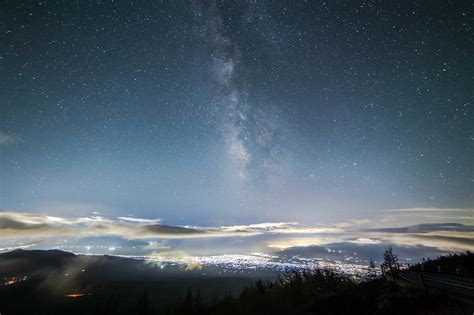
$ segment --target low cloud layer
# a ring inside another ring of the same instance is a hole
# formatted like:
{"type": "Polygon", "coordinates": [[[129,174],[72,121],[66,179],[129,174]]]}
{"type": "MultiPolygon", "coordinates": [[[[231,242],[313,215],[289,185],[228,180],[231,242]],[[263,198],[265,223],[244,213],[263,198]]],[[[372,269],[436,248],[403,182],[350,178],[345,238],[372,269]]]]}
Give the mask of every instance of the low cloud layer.
{"type": "Polygon", "coordinates": [[[163,224],[161,219],[151,219],[126,216],[111,218],[97,215],[76,217],[50,216],[41,214],[0,210],[0,240],[3,248],[14,248],[15,240],[28,241],[50,240],[58,237],[79,240],[85,238],[117,238],[126,242],[139,241],[147,244],[140,247],[144,250],[188,250],[186,243],[192,248],[201,248],[200,244],[211,244],[217,253],[224,248],[231,246],[238,252],[248,248],[265,252],[280,251],[288,249],[344,243],[360,246],[393,244],[406,247],[421,246],[450,251],[474,250],[474,226],[460,223],[428,223],[406,226],[387,227],[385,217],[374,220],[360,219],[328,226],[305,226],[295,222],[267,222],[243,225],[211,227],[195,226],[177,226],[163,224]],[[182,239],[177,243],[156,243],[161,239],[165,240],[182,239]],[[151,244],[161,244],[158,247],[151,244]]]}
{"type": "Polygon", "coordinates": [[[247,225],[212,227],[180,226],[175,226],[162,224],[160,219],[148,219],[132,217],[119,217],[115,219],[107,218],[102,216],[70,217],[49,216],[40,214],[8,211],[2,210],[0,214],[0,238],[27,238],[60,236],[85,237],[117,236],[127,239],[173,238],[225,237],[230,236],[251,236],[263,234],[302,234],[338,232],[343,231],[335,227],[305,227],[294,222],[262,223],[247,225]]]}
{"type": "Polygon", "coordinates": [[[427,233],[435,231],[441,231],[464,232],[474,232],[474,226],[468,226],[458,223],[435,223],[431,224],[422,224],[404,227],[387,228],[373,229],[367,230],[369,231],[391,233],[427,233]]]}
{"type": "Polygon", "coordinates": [[[194,228],[160,224],[158,220],[154,220],[126,217],[120,217],[116,219],[111,219],[100,216],[95,216],[74,218],[70,218],[27,213],[22,213],[7,211],[0,211],[0,237],[5,238],[39,238],[59,236],[72,237],[85,237],[118,236],[127,239],[168,238],[175,238],[224,236],[225,233],[221,233],[217,230],[194,228]]]}

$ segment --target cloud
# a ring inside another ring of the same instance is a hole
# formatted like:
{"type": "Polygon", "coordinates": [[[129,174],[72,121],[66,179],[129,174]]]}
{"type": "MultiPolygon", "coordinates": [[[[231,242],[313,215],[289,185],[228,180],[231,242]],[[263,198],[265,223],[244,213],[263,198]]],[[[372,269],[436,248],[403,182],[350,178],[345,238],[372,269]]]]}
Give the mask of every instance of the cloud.
{"type": "MultiPolygon", "coordinates": [[[[112,218],[97,215],[76,217],[54,216],[35,213],[17,212],[0,210],[0,240],[45,240],[51,238],[64,238],[77,239],[93,237],[118,237],[124,240],[161,240],[183,239],[197,240],[202,239],[216,239],[215,244],[223,244],[227,241],[215,238],[239,237],[242,242],[244,237],[256,237],[244,243],[253,244],[251,248],[260,250],[265,248],[282,250],[297,247],[319,246],[342,242],[359,246],[382,244],[396,244],[402,246],[426,246],[451,251],[474,250],[474,226],[457,223],[428,223],[410,226],[394,227],[367,228],[365,219],[357,221],[326,226],[307,226],[294,222],[262,222],[253,224],[211,227],[207,226],[178,226],[162,224],[160,219],[152,219],[127,216],[112,218]]],[[[172,244],[161,242],[144,246],[145,250],[159,250],[173,248],[172,244]]],[[[6,243],[1,247],[12,246],[6,243]]]]}
{"type": "Polygon", "coordinates": [[[174,262],[178,262],[185,265],[185,270],[188,271],[199,270],[203,269],[203,265],[197,258],[190,255],[184,251],[168,251],[164,252],[153,252],[147,256],[146,260],[148,264],[159,266],[164,262],[168,262],[172,261],[174,262]]]}
{"type": "Polygon", "coordinates": [[[21,244],[12,246],[4,247],[0,247],[0,253],[12,251],[20,249],[27,249],[36,246],[36,244],[35,243],[32,243],[23,245],[21,244]]]}
{"type": "Polygon", "coordinates": [[[330,226],[322,226],[312,227],[302,226],[296,222],[266,222],[254,224],[246,225],[224,226],[220,227],[223,231],[228,232],[246,232],[276,234],[309,234],[332,233],[339,233],[343,231],[341,228],[330,226]]]}
{"type": "Polygon", "coordinates": [[[127,239],[170,238],[194,238],[240,236],[250,236],[267,233],[303,233],[325,232],[320,228],[299,227],[295,222],[283,223],[261,223],[248,225],[215,227],[204,227],[176,226],[161,224],[161,219],[150,219],[131,217],[120,217],[113,219],[100,216],[64,217],[46,215],[35,213],[15,212],[2,210],[0,214],[0,238],[7,238],[43,237],[64,236],[76,237],[117,236],[127,239]]]}
{"type": "MultiPolygon", "coordinates": [[[[474,250],[474,226],[465,225],[458,223],[428,223],[416,225],[400,227],[382,228],[364,228],[345,230],[332,227],[322,228],[302,228],[296,227],[296,232],[292,232],[292,227],[282,230],[282,234],[288,233],[294,236],[270,241],[267,247],[282,250],[297,247],[302,247],[319,246],[339,242],[343,242],[360,245],[393,244],[409,247],[414,246],[426,246],[448,251],[455,251],[474,250]],[[306,229],[313,236],[293,237],[300,232],[303,233],[306,229]],[[321,233],[327,233],[327,237],[321,237],[321,233]]],[[[347,224],[336,225],[336,227],[344,226],[348,228],[347,224]]],[[[270,230],[278,231],[278,228],[270,230]]]]}
{"type": "Polygon", "coordinates": [[[162,235],[177,235],[181,236],[192,235],[197,235],[209,233],[209,231],[205,230],[201,230],[183,227],[177,226],[173,226],[157,224],[152,224],[154,225],[144,225],[141,227],[141,231],[142,230],[148,234],[155,235],[153,234],[162,235]]]}
{"type": "Polygon", "coordinates": [[[365,238],[361,237],[363,238],[358,238],[355,240],[348,241],[351,243],[356,244],[378,244],[383,243],[379,240],[370,238],[365,238]]]}
{"type": "Polygon", "coordinates": [[[438,245],[442,244],[448,248],[453,247],[461,249],[470,249],[470,250],[474,249],[474,233],[470,233],[465,235],[449,235],[434,233],[428,233],[430,234],[416,235],[414,236],[422,240],[426,239],[429,241],[435,241],[438,245]]]}
{"type": "Polygon", "coordinates": [[[154,251],[159,250],[170,249],[171,248],[168,242],[166,241],[150,241],[144,248],[148,250],[152,250],[154,251]]]}
{"type": "Polygon", "coordinates": [[[147,219],[131,217],[118,217],[119,220],[131,222],[138,223],[160,223],[162,220],[158,218],[154,219],[147,219]]]}
{"type": "Polygon", "coordinates": [[[369,231],[377,232],[394,233],[427,233],[433,231],[443,231],[466,232],[474,232],[474,226],[468,226],[458,223],[433,223],[429,224],[420,224],[411,226],[403,227],[386,228],[374,229],[370,229],[369,231]]]}
{"type": "Polygon", "coordinates": [[[160,219],[151,219],[126,216],[121,216],[115,219],[97,215],[90,216],[68,217],[54,216],[35,213],[4,211],[0,212],[0,238],[20,239],[27,238],[69,237],[74,238],[99,237],[119,237],[126,240],[153,239],[159,238],[163,239],[210,238],[229,237],[233,236],[246,237],[261,235],[312,235],[342,233],[342,229],[330,226],[303,226],[295,222],[262,222],[253,224],[215,227],[185,226],[178,226],[162,224],[160,219]]]}
{"type": "Polygon", "coordinates": [[[468,225],[474,225],[474,208],[405,208],[401,209],[383,209],[377,210],[377,212],[374,216],[380,216],[379,227],[386,227],[391,228],[397,226],[397,227],[410,226],[421,224],[432,223],[446,224],[446,222],[457,223],[468,225]]]}
{"type": "Polygon", "coordinates": [[[201,263],[197,262],[189,262],[188,264],[187,262],[185,269],[186,271],[197,270],[201,270],[203,269],[203,265],[201,263]]]}
{"type": "Polygon", "coordinates": [[[469,233],[457,232],[450,235],[445,235],[442,233],[438,232],[436,233],[390,233],[370,234],[370,237],[376,239],[381,240],[382,243],[387,244],[395,244],[408,247],[415,246],[426,246],[448,251],[465,251],[467,250],[474,251],[474,233],[469,233]]]}
{"type": "Polygon", "coordinates": [[[400,223],[405,223],[404,225],[412,224],[412,225],[429,222],[430,223],[440,223],[451,222],[474,225],[474,208],[419,208],[384,209],[377,210],[377,215],[381,215],[381,222],[392,222],[397,221],[400,223]],[[447,218],[450,221],[446,221],[447,218]]]}
{"type": "Polygon", "coordinates": [[[347,222],[338,223],[336,226],[339,228],[347,228],[358,227],[362,226],[367,225],[370,223],[372,223],[372,221],[367,219],[354,219],[347,222]]]}
{"type": "Polygon", "coordinates": [[[246,225],[222,226],[221,228],[225,231],[231,231],[252,230],[269,231],[277,229],[284,228],[295,225],[299,224],[295,222],[279,222],[275,223],[271,222],[263,222],[265,223],[261,223],[246,225]]]}
{"type": "Polygon", "coordinates": [[[157,224],[149,224],[157,221],[153,220],[136,218],[126,220],[120,219],[116,220],[98,216],[70,218],[44,215],[40,214],[5,211],[0,211],[0,238],[48,237],[59,236],[80,237],[103,236],[118,236],[128,239],[150,238],[159,237],[166,238],[196,236],[208,233],[212,237],[212,231],[199,230],[182,227],[157,224]]]}
{"type": "Polygon", "coordinates": [[[285,250],[290,248],[301,247],[308,247],[325,245],[343,241],[339,238],[330,238],[308,237],[303,238],[294,238],[279,240],[275,242],[268,243],[268,248],[280,250],[285,250]]]}

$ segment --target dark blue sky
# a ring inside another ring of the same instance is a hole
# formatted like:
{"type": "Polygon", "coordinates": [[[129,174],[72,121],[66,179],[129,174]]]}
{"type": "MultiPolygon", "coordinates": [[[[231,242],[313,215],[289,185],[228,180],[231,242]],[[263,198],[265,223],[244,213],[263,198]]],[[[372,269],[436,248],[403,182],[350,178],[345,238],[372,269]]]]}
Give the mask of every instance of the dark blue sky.
{"type": "Polygon", "coordinates": [[[367,219],[382,209],[419,208],[449,208],[464,209],[473,208],[472,53],[472,6],[466,1],[326,1],[223,1],[210,4],[192,1],[11,1],[0,3],[0,126],[1,184],[0,207],[15,212],[84,216],[96,212],[106,216],[131,216],[162,219],[171,224],[213,226],[282,221],[295,221],[310,224],[331,224],[356,219],[367,219]]]}

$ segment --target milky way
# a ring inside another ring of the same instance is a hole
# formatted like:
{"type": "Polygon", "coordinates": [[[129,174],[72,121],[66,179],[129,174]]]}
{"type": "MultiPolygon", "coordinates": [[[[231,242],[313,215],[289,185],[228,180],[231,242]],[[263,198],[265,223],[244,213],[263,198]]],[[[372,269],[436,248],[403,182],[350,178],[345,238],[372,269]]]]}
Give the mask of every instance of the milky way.
{"type": "MultiPolygon", "coordinates": [[[[239,68],[245,68],[245,61],[242,61],[242,53],[238,43],[235,43],[223,18],[221,11],[222,4],[212,3],[208,6],[202,4],[195,12],[196,16],[205,21],[200,34],[210,47],[210,66],[213,77],[216,81],[220,98],[216,104],[220,109],[222,127],[228,154],[237,177],[244,181],[244,185],[254,185],[256,180],[261,184],[271,185],[276,183],[272,182],[265,183],[278,171],[279,150],[276,139],[278,124],[275,118],[276,114],[267,107],[249,100],[246,91],[246,81],[239,78],[239,68]]],[[[261,35],[257,34],[261,39],[265,40],[261,35]]],[[[243,22],[244,27],[248,24],[243,22]]]]}

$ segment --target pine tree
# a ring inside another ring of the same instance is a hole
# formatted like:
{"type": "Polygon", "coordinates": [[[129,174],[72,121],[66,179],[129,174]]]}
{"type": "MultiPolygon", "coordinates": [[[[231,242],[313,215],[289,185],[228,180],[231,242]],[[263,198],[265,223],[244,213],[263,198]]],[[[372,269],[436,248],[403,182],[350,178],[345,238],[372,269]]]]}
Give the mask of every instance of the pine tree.
{"type": "Polygon", "coordinates": [[[393,252],[393,250],[391,246],[384,252],[384,266],[388,267],[391,272],[395,271],[393,270],[398,270],[398,258],[393,252]]]}
{"type": "Polygon", "coordinates": [[[376,267],[374,260],[371,258],[370,257],[369,264],[367,274],[367,279],[369,280],[373,280],[377,278],[377,274],[376,267]]]}
{"type": "Polygon", "coordinates": [[[196,314],[200,314],[202,309],[202,302],[203,300],[201,296],[200,291],[198,290],[195,295],[194,298],[194,302],[193,304],[194,310],[196,314]]]}
{"type": "Polygon", "coordinates": [[[183,301],[183,308],[184,314],[191,314],[193,310],[193,302],[194,302],[193,298],[193,294],[191,288],[188,288],[186,295],[183,301]]]}
{"type": "Polygon", "coordinates": [[[152,314],[152,307],[148,292],[148,290],[145,290],[143,295],[139,298],[136,309],[136,314],[145,315],[152,314]]]}

